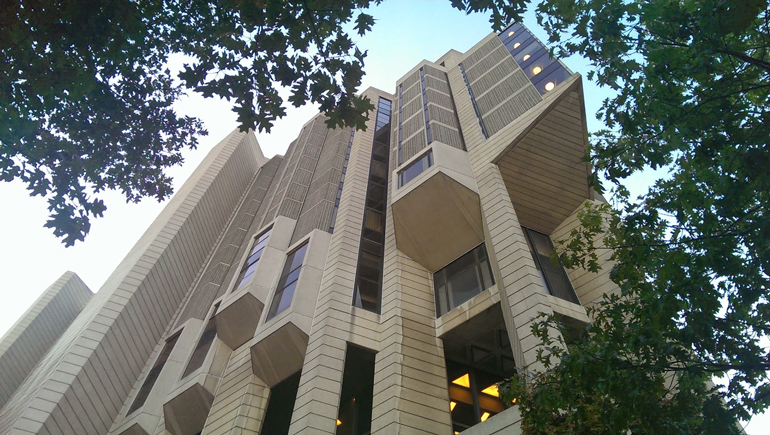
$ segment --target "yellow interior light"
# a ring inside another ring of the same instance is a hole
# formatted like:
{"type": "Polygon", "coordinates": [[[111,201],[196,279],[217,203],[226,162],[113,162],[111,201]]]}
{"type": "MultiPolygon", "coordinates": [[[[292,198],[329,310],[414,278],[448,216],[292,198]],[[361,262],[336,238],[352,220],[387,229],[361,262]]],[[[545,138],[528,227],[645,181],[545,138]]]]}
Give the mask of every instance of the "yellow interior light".
{"type": "Polygon", "coordinates": [[[484,412],[481,417],[481,422],[483,422],[487,420],[490,416],[490,413],[488,412],[484,412]]]}
{"type": "Polygon", "coordinates": [[[454,431],[454,433],[455,435],[459,435],[461,433],[458,431],[454,431]]]}
{"type": "Polygon", "coordinates": [[[548,82],[545,86],[545,90],[548,91],[549,91],[553,90],[555,86],[554,82],[548,82]]]}
{"type": "Polygon", "coordinates": [[[456,402],[452,401],[450,401],[450,412],[453,411],[457,404],[456,402]]]}
{"type": "Polygon", "coordinates": [[[521,44],[522,43],[518,42],[513,45],[513,49],[517,49],[521,44]]]}
{"type": "Polygon", "coordinates": [[[338,426],[342,425],[342,424],[341,420],[337,419],[336,421],[336,425],[338,426]]]}
{"type": "Polygon", "coordinates": [[[467,373],[452,381],[452,383],[468,388],[470,388],[469,375],[467,373]]]}
{"type": "Polygon", "coordinates": [[[481,392],[488,395],[496,397],[500,397],[497,385],[498,384],[494,384],[482,390],[481,392]]]}
{"type": "Polygon", "coordinates": [[[528,54],[523,57],[523,61],[527,61],[531,56],[532,55],[528,54]]]}
{"type": "Polygon", "coordinates": [[[539,66],[537,66],[532,69],[533,76],[539,74],[542,70],[543,69],[539,66]]]}
{"type": "Polygon", "coordinates": [[[508,33],[508,37],[513,36],[515,33],[515,31],[511,31],[508,33]]]}

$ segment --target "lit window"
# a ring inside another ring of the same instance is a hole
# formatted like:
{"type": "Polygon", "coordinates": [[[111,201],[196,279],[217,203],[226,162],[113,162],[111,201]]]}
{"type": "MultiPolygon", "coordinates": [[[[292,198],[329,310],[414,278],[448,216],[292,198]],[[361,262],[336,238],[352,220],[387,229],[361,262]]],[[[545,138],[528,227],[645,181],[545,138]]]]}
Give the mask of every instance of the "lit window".
{"type": "Polygon", "coordinates": [[[288,308],[291,304],[294,295],[307,247],[307,242],[300,247],[288,255],[269,311],[267,319],[271,319],[288,308]]]}
{"type": "Polygon", "coordinates": [[[399,173],[398,174],[398,186],[399,188],[406,184],[433,165],[432,151],[430,151],[421,158],[413,162],[399,173]]]}
{"type": "Polygon", "coordinates": [[[249,256],[241,269],[235,289],[237,289],[241,287],[250,280],[255,270],[263,252],[271,231],[269,229],[264,233],[258,237],[251,250],[249,256]]]}
{"type": "Polygon", "coordinates": [[[434,274],[434,286],[436,298],[436,306],[437,318],[485,290],[493,285],[494,281],[484,245],[483,243],[434,274]]]}
{"type": "MultiPolygon", "coordinates": [[[[468,347],[469,355],[463,362],[451,360],[446,360],[448,378],[452,379],[449,383],[449,405],[452,421],[453,431],[461,431],[482,422],[503,411],[504,407],[498,391],[497,383],[502,382],[513,374],[510,369],[514,364],[509,347],[495,346],[494,342],[487,342],[487,348],[483,349],[473,344],[468,347]],[[507,370],[503,369],[504,366],[510,368],[507,370]]],[[[505,341],[504,346],[508,345],[506,336],[501,336],[505,341]]]]}
{"type": "Polygon", "coordinates": [[[551,254],[555,250],[549,236],[527,228],[523,228],[532,256],[540,276],[543,286],[551,295],[573,303],[579,304],[579,301],[570,282],[566,272],[560,262],[555,265],[551,260],[551,254]]]}

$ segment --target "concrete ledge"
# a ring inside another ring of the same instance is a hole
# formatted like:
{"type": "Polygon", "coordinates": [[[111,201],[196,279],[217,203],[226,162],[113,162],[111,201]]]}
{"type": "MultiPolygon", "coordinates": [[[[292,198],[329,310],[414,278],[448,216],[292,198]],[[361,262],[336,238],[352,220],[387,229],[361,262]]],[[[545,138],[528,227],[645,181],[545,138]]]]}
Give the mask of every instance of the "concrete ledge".
{"type": "Polygon", "coordinates": [[[232,350],[236,349],[248,341],[252,338],[259,322],[264,306],[263,302],[259,300],[248,290],[237,295],[237,297],[228,301],[227,305],[221,308],[216,314],[217,332],[217,336],[232,350]]]}
{"type": "Polygon", "coordinates": [[[149,435],[149,433],[138,423],[136,423],[131,426],[119,434],[122,435],[149,435]]]}
{"type": "Polygon", "coordinates": [[[251,357],[253,373],[262,380],[271,388],[298,371],[302,369],[307,348],[309,336],[286,317],[283,325],[251,347],[251,357]]]}
{"type": "MultiPolygon", "coordinates": [[[[430,148],[433,153],[434,165],[397,190],[397,184],[392,185],[394,194],[391,207],[395,229],[396,244],[399,249],[430,271],[435,272],[481,243],[484,238],[480,201],[470,162],[467,153],[435,141],[430,148]]],[[[423,156],[424,152],[416,156],[417,160],[423,156]]],[[[395,183],[398,177],[395,173],[393,179],[395,183]]],[[[407,167],[411,160],[400,167],[407,167]]]]}
{"type": "Polygon", "coordinates": [[[199,383],[195,383],[191,387],[184,391],[168,402],[164,406],[165,425],[166,429],[174,435],[193,435],[197,434],[202,430],[214,399],[213,395],[199,383]]]}

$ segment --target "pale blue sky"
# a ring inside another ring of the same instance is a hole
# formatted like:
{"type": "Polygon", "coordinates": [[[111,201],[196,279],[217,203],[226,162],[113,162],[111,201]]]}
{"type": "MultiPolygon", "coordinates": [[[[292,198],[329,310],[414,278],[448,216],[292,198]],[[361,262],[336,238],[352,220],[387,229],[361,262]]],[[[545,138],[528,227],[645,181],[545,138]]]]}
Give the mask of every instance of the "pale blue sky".
{"type": "MultiPolygon", "coordinates": [[[[147,199],[139,204],[125,204],[120,195],[111,194],[104,197],[108,208],[104,218],[93,220],[91,232],[84,243],[65,249],[48,229],[42,228],[47,216],[45,199],[30,198],[21,183],[0,183],[0,195],[3,199],[5,212],[0,215],[0,239],[5,247],[0,253],[0,274],[3,284],[0,290],[0,335],[4,333],[46,288],[67,270],[75,271],[93,291],[97,291],[136,241],[164,206],[147,199]]],[[[464,52],[492,31],[487,17],[476,15],[470,16],[451,8],[449,0],[386,0],[372,12],[377,21],[372,31],[359,40],[359,48],[369,51],[361,90],[371,86],[393,93],[396,80],[423,59],[435,60],[451,49],[464,52]]],[[[202,139],[198,150],[185,152],[186,162],[185,167],[172,169],[176,186],[180,186],[208,151],[236,126],[235,117],[226,102],[190,97],[178,105],[179,111],[202,118],[210,134],[202,139]]],[[[289,108],[287,117],[277,122],[271,134],[259,134],[258,139],[266,155],[282,154],[298,133],[300,127],[317,112],[312,106],[298,109],[289,108]]],[[[589,67],[582,58],[562,59],[571,70],[584,75],[584,92],[589,132],[602,128],[594,115],[608,94],[585,79],[589,67]]],[[[531,14],[526,14],[524,24],[542,40],[547,39],[531,14]]],[[[748,433],[757,434],[770,425],[770,419],[765,416],[762,423],[758,417],[748,428],[748,433]]]]}

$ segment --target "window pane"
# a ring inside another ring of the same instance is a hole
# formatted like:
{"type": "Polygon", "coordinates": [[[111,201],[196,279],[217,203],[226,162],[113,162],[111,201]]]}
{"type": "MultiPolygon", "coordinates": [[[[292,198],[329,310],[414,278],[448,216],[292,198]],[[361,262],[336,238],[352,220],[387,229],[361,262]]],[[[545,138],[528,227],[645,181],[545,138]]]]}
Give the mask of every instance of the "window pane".
{"type": "Polygon", "coordinates": [[[453,307],[455,307],[470,299],[482,291],[482,289],[476,273],[475,268],[471,268],[464,271],[449,281],[449,285],[451,292],[450,298],[451,298],[453,307]]]}
{"type": "Polygon", "coordinates": [[[485,248],[482,244],[451,263],[434,274],[434,288],[436,295],[437,317],[442,315],[493,285],[494,281],[489,265],[485,248]],[[446,291],[446,295],[442,294],[446,291]]]}

